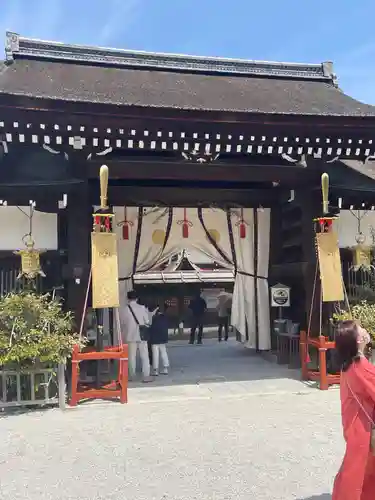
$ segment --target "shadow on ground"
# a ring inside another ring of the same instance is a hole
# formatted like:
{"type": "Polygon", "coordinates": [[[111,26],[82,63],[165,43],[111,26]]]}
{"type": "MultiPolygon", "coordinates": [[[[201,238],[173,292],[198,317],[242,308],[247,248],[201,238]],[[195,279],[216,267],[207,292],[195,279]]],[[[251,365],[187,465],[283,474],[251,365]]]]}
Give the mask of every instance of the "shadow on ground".
{"type": "MultiPolygon", "coordinates": [[[[152,400],[194,397],[201,397],[208,398],[216,396],[270,394],[282,392],[295,393],[303,393],[310,390],[300,381],[300,371],[281,366],[271,362],[260,355],[238,343],[232,338],[227,342],[219,342],[215,339],[206,339],[203,345],[190,345],[185,341],[169,342],[168,349],[171,368],[168,376],[160,375],[154,378],[152,383],[145,384],[141,382],[140,361],[137,362],[138,371],[136,380],[129,383],[129,402],[142,402],[152,400]]],[[[7,409],[0,413],[0,419],[9,416],[16,416],[28,412],[44,410],[49,408],[25,408],[7,409]]]]}
{"type": "Polygon", "coordinates": [[[321,494],[323,495],[314,496],[306,498],[300,499],[301,500],[331,500],[332,498],[330,494],[321,494]]]}
{"type": "MultiPolygon", "coordinates": [[[[266,360],[260,355],[238,343],[235,339],[220,343],[212,339],[207,339],[203,345],[189,345],[184,342],[171,342],[167,345],[171,368],[168,376],[157,376],[151,386],[197,385],[228,382],[244,382],[280,379],[300,380],[300,370],[289,369],[266,360]]],[[[137,379],[129,384],[129,387],[150,387],[150,384],[141,384],[140,364],[138,359],[137,366],[138,370],[137,379]]]]}

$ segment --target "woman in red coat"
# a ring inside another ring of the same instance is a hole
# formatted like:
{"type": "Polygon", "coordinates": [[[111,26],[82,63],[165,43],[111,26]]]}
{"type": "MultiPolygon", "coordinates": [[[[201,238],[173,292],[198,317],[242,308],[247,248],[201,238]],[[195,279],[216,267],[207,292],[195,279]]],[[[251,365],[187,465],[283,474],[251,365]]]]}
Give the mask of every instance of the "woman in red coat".
{"type": "Polygon", "coordinates": [[[354,321],[342,321],[339,326],[336,338],[336,349],[342,368],[341,384],[340,388],[343,430],[346,443],[346,451],[343,462],[335,481],[332,500],[375,500],[375,457],[371,445],[371,430],[374,425],[375,413],[375,368],[363,355],[363,350],[370,340],[369,334],[354,321]]]}

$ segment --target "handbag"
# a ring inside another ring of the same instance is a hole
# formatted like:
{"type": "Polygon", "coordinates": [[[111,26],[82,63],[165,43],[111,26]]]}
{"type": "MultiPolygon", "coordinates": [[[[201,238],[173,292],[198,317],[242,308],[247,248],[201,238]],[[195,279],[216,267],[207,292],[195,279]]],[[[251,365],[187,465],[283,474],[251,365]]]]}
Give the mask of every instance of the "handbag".
{"type": "Polygon", "coordinates": [[[375,456],[375,423],[363,406],[354,392],[351,388],[345,376],[345,380],[347,385],[350,392],[365,415],[371,424],[370,441],[370,448],[371,454],[375,456]]]}
{"type": "Polygon", "coordinates": [[[150,331],[149,326],[145,325],[141,325],[138,320],[130,304],[128,304],[128,308],[129,308],[134,319],[139,328],[140,335],[141,341],[145,341],[148,342],[150,338],[150,331]]]}

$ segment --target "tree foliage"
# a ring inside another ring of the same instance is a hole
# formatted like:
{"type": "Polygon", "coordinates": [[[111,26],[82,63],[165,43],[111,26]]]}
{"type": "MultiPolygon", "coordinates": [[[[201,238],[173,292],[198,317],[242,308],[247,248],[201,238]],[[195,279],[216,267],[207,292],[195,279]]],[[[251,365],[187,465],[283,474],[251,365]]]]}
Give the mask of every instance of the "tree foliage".
{"type": "Polygon", "coordinates": [[[25,291],[18,293],[12,293],[0,298],[0,366],[7,365],[15,365],[19,367],[32,366],[38,363],[54,364],[65,361],[71,354],[75,344],[83,344],[78,335],[74,330],[73,317],[71,313],[63,311],[61,302],[57,300],[52,300],[48,294],[40,295],[34,292],[25,291]]]}
{"type": "Polygon", "coordinates": [[[374,341],[375,339],[375,304],[364,300],[359,303],[352,306],[350,312],[346,311],[341,311],[333,315],[334,322],[350,319],[356,320],[360,323],[362,327],[366,329],[371,336],[374,341]]]}

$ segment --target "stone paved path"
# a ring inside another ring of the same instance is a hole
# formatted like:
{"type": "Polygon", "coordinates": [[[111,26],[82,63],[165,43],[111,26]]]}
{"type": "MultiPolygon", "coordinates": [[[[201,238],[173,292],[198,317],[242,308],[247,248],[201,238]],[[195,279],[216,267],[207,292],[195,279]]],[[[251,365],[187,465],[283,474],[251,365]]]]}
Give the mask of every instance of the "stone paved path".
{"type": "Polygon", "coordinates": [[[62,412],[56,410],[0,416],[0,500],[97,500],[196,500],[328,500],[333,478],[339,466],[343,451],[343,444],[340,426],[338,390],[322,392],[306,386],[293,377],[297,374],[251,355],[233,342],[228,345],[212,343],[202,347],[170,346],[170,352],[174,368],[168,386],[159,379],[153,387],[136,384],[129,390],[130,402],[126,407],[116,403],[95,402],[62,412]]]}

